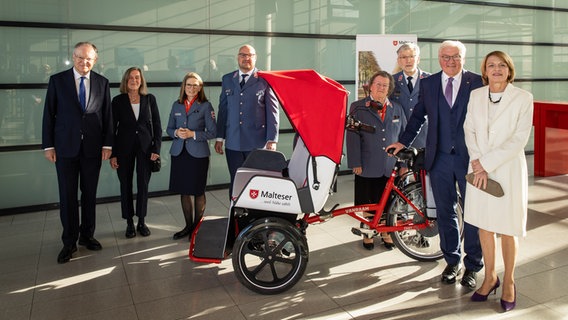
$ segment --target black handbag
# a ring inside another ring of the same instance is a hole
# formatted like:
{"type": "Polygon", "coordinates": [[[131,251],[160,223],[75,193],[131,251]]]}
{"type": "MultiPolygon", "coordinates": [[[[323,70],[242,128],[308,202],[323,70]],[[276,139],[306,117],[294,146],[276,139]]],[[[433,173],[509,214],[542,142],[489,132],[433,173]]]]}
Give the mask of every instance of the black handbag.
{"type": "MultiPolygon", "coordinates": [[[[159,172],[161,168],[161,158],[159,157],[155,160],[150,160],[151,162],[151,172],[159,172]]],[[[149,113],[150,117],[150,125],[152,137],[152,144],[154,144],[154,140],[153,123],[153,119],[152,115],[151,108],[150,104],[148,104],[149,113]]]]}
{"type": "Polygon", "coordinates": [[[159,172],[161,168],[161,158],[157,158],[156,160],[151,161],[151,171],[154,172],[159,172]]]}

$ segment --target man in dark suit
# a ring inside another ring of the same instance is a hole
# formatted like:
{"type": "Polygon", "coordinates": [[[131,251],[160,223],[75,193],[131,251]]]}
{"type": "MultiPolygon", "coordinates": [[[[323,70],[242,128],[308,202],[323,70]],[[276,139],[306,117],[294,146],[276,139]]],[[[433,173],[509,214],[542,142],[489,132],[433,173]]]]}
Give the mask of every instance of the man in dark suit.
{"type": "Polygon", "coordinates": [[[245,45],[240,48],[237,58],[240,69],[222,76],[222,90],[220,96],[217,124],[217,140],[215,144],[215,151],[222,155],[224,142],[231,183],[229,189],[232,198],[232,187],[235,174],[250,152],[259,148],[264,148],[275,151],[278,139],[279,121],[279,113],[278,104],[275,94],[265,80],[257,76],[255,67],[256,59],[255,49],[249,45],[245,45]]]}
{"type": "MultiPolygon", "coordinates": [[[[419,92],[421,80],[431,75],[417,67],[420,61],[420,48],[415,44],[410,42],[401,45],[397,51],[397,61],[398,65],[401,69],[401,71],[393,75],[395,83],[395,88],[389,99],[400,104],[404,109],[407,121],[409,119],[415,107],[419,100],[419,92]]],[[[426,144],[426,135],[428,124],[427,118],[413,142],[410,146],[417,148],[424,148],[426,144]]]]}
{"type": "Polygon", "coordinates": [[[102,160],[110,159],[112,144],[112,121],[109,83],[107,79],[91,70],[97,60],[97,49],[93,43],[81,42],[75,45],[73,55],[74,67],[50,77],[44,108],[42,146],[46,159],[55,163],[58,179],[60,202],[60,216],[63,228],[62,239],[64,246],[58,256],[57,263],[67,263],[77,249],[76,242],[90,250],[100,250],[103,246],[94,238],[95,224],[96,193],[102,160]],[[78,189],[81,191],[81,215],[79,219],[78,189]]]}
{"type": "MultiPolygon", "coordinates": [[[[465,143],[463,126],[471,91],[482,86],[481,76],[463,69],[466,51],[465,45],[458,41],[444,41],[439,48],[438,57],[442,71],[422,80],[421,84],[419,101],[412,114],[400,141],[387,147],[395,147],[395,153],[412,142],[427,115],[429,122],[425,152],[425,167],[429,172],[436,205],[437,220],[440,237],[440,246],[447,264],[442,274],[441,282],[454,283],[461,269],[461,245],[458,219],[453,207],[457,200],[456,181],[459,187],[460,193],[465,198],[466,181],[465,177],[468,167],[469,157],[465,143]]],[[[461,284],[473,290],[476,286],[476,274],[483,266],[477,227],[464,223],[464,262],[466,269],[462,277],[461,284]]]]}

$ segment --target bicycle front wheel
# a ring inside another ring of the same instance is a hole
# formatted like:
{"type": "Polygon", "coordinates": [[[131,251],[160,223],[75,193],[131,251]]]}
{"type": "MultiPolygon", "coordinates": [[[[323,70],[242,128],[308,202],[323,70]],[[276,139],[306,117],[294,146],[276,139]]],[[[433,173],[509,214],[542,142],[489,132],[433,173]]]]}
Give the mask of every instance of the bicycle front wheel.
{"type": "MultiPolygon", "coordinates": [[[[417,230],[411,229],[400,231],[391,232],[390,235],[397,248],[404,254],[413,259],[420,261],[434,261],[440,259],[443,255],[440,246],[440,239],[437,226],[438,225],[434,224],[428,228],[417,230]]],[[[424,222],[426,218],[420,215],[400,196],[396,195],[390,205],[388,211],[388,225],[393,226],[410,222],[414,224],[419,224],[424,222]]],[[[426,204],[422,190],[421,182],[414,182],[409,184],[402,189],[403,194],[422,212],[426,212],[426,204]]]]}

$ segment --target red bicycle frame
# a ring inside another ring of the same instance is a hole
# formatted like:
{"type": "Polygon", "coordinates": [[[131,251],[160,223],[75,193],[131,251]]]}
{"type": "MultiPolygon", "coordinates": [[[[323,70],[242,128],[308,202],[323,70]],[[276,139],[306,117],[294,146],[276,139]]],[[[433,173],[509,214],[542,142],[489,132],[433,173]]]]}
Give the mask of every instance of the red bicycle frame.
{"type": "Polygon", "coordinates": [[[417,230],[430,227],[432,224],[431,220],[427,219],[424,212],[419,208],[396,186],[395,181],[399,165],[395,165],[388,180],[379,202],[374,204],[364,204],[332,210],[328,215],[305,215],[303,220],[309,224],[324,222],[334,217],[346,214],[357,220],[378,232],[392,232],[406,230],[417,230]],[[394,226],[388,226],[384,223],[379,223],[386,207],[388,199],[393,191],[401,197],[406,203],[410,205],[417,214],[425,218],[424,222],[416,224],[412,221],[408,222],[399,222],[394,226]],[[375,215],[370,221],[360,216],[357,212],[364,212],[367,211],[374,211],[375,215]]]}

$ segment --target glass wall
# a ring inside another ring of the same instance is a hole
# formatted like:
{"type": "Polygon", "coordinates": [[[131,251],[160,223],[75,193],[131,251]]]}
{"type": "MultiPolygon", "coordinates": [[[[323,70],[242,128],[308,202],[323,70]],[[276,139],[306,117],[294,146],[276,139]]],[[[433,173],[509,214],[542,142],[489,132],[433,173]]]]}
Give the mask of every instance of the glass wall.
{"type": "MultiPolygon", "coordinates": [[[[568,58],[568,4],[554,0],[532,1],[463,1],[369,0],[352,1],[344,0],[157,0],[151,1],[22,0],[2,2],[0,14],[0,213],[25,207],[58,203],[57,184],[54,166],[45,160],[40,149],[43,101],[49,75],[71,68],[71,55],[74,44],[80,41],[92,41],[99,49],[99,58],[94,70],[110,78],[113,96],[118,94],[118,83],[124,70],[133,65],[143,67],[152,94],[157,97],[164,129],[171,105],[178,94],[180,82],[186,72],[197,71],[206,82],[206,92],[213,105],[217,107],[221,75],[236,69],[236,54],[239,47],[248,43],[256,47],[258,58],[257,67],[264,70],[313,69],[344,84],[353,93],[355,74],[355,35],[360,34],[417,34],[422,51],[421,68],[435,73],[440,70],[437,59],[438,44],[445,39],[459,39],[467,45],[466,68],[478,72],[481,60],[487,52],[497,49],[508,52],[516,62],[518,86],[533,92],[536,100],[568,101],[568,92],[563,88],[568,76],[568,68],[564,67],[568,58]]],[[[151,178],[150,191],[166,191],[169,183],[169,142],[164,132],[162,155],[165,165],[162,171],[151,178]]],[[[113,197],[119,194],[118,179],[107,163],[103,163],[98,196],[113,197]]],[[[212,158],[208,186],[226,185],[229,179],[224,157],[214,154],[212,158]]],[[[289,156],[293,132],[283,113],[279,149],[289,156]]],[[[349,103],[355,99],[351,94],[349,103]]]]}

